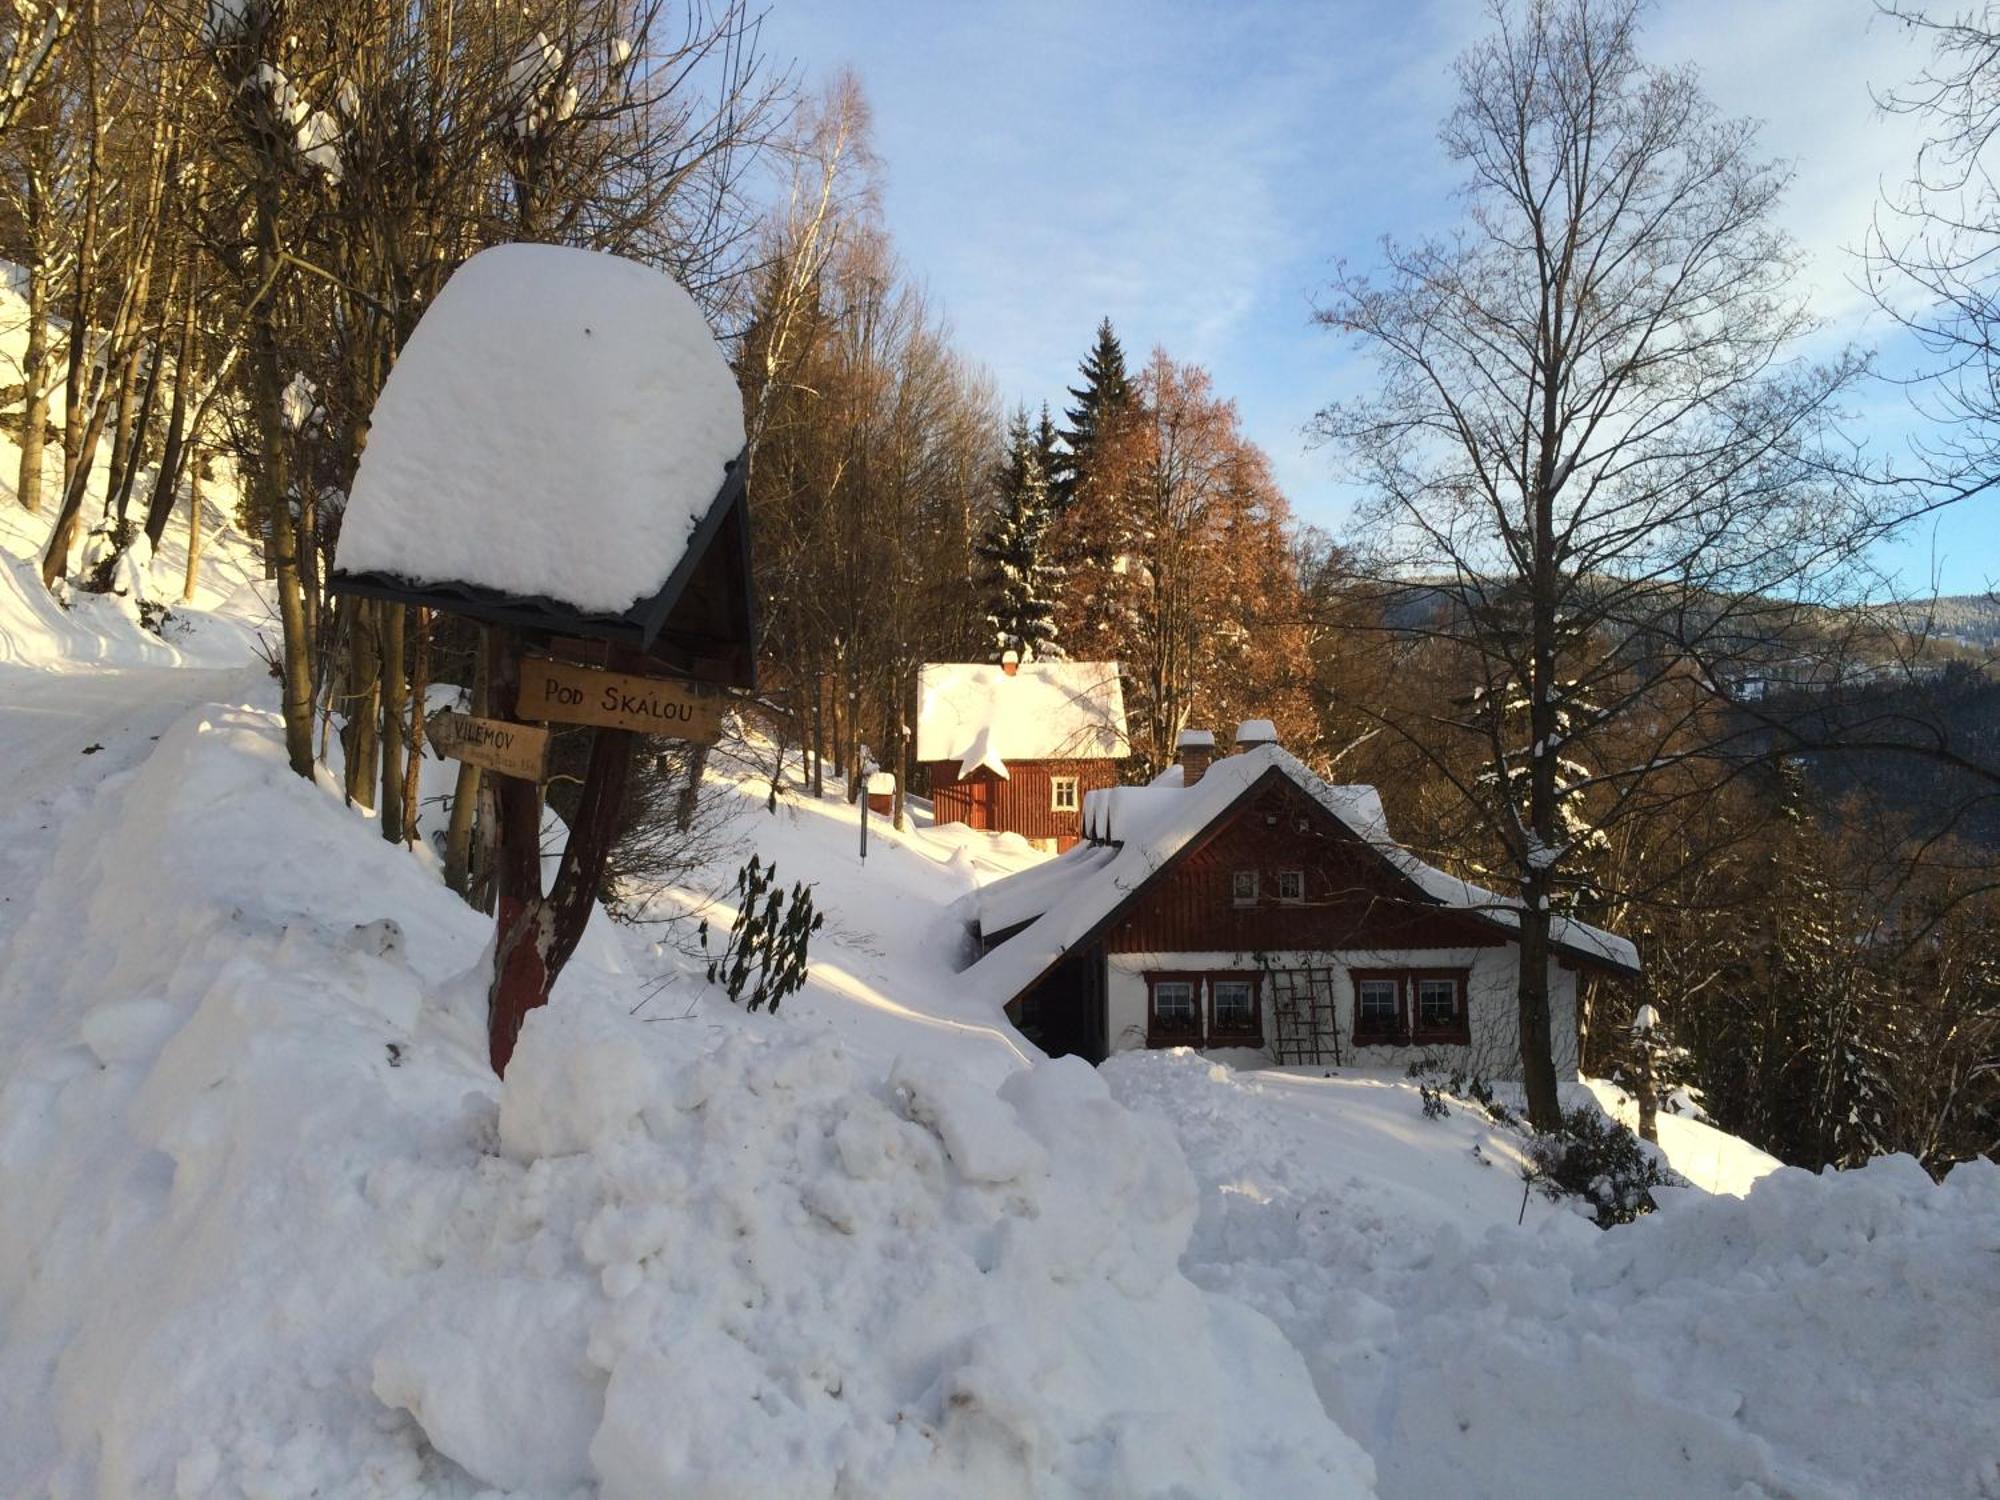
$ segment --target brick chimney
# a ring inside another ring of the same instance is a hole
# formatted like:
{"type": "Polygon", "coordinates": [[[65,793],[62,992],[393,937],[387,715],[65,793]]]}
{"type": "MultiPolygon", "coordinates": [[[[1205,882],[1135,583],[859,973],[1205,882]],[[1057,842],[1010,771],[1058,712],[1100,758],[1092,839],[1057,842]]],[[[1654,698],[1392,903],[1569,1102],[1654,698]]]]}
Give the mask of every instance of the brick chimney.
{"type": "Polygon", "coordinates": [[[1190,787],[1198,783],[1213,759],[1215,751],[1215,738],[1211,730],[1185,729],[1178,735],[1176,746],[1176,762],[1182,770],[1184,787],[1190,787]]]}
{"type": "Polygon", "coordinates": [[[1010,649],[1003,653],[1001,660],[1001,667],[1004,675],[1011,677],[1015,676],[1019,670],[1020,658],[1018,652],[1010,649]]]}
{"type": "Polygon", "coordinates": [[[1269,719],[1252,719],[1241,722],[1237,727],[1234,738],[1235,753],[1242,753],[1266,745],[1276,745],[1280,742],[1274,725],[1269,719]]]}

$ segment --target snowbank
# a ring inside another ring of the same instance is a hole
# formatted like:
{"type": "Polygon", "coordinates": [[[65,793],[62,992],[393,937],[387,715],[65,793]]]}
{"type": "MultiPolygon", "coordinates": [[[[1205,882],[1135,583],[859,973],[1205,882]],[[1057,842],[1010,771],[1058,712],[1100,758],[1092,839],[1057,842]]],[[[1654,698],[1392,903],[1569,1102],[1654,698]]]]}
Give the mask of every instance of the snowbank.
{"type": "Polygon", "coordinates": [[[997,1092],[928,1057],[885,1071],[823,1037],[717,1005],[694,1027],[633,1019],[634,980],[581,958],[527,1027],[504,1089],[481,1067],[478,1025],[486,925],[332,794],[289,775],[272,714],[210,707],[179,723],[135,771],[112,778],[69,829],[0,963],[0,1494],[139,1495],[604,1495],[1358,1495],[1370,1492],[1370,1461],[1325,1417],[1299,1356],[1261,1315],[1193,1286],[1177,1268],[1196,1211],[1193,1181],[1163,1128],[1126,1112],[1080,1063],[1020,1070],[997,1092]]]}
{"type": "Polygon", "coordinates": [[[1366,1493],[1369,1465],[1324,1419],[1290,1349],[1260,1317],[1197,1292],[1176,1269],[1194,1207],[1192,1184],[1170,1139],[1116,1106],[1088,1067],[1062,1064],[1015,1075],[999,1094],[932,1065],[872,1085],[841,1048],[819,1040],[735,1034],[713,1053],[674,1065],[617,1011],[577,1006],[533,1013],[500,1099],[500,1140],[536,1222],[513,1244],[457,1240],[433,1276],[443,1287],[375,1362],[375,1391],[414,1412],[438,1447],[493,1485],[601,1483],[604,1496],[725,1496],[1366,1493]],[[570,1337],[526,1372],[492,1357],[538,1328],[570,1337]],[[562,1416],[552,1427],[513,1419],[542,1400],[562,1416]],[[1080,1138],[1101,1148],[1087,1156],[1062,1147],[1080,1138]]]}
{"type": "Polygon", "coordinates": [[[658,592],[680,562],[695,525],[709,510],[744,441],[740,394],[727,363],[691,297],[664,272],[618,257],[566,247],[514,243],[481,251],[457,270],[410,336],[377,402],[337,544],[336,567],[351,574],[386,573],[421,582],[466,584],[561,601],[587,611],[617,613],[658,592]]]}
{"type": "Polygon", "coordinates": [[[1664,1211],[1605,1233],[1523,1194],[1502,1140],[1462,1110],[1443,1122],[1423,1119],[1414,1087],[1231,1073],[1188,1054],[1122,1054],[1105,1068],[1115,1096],[1172,1124],[1201,1186],[1202,1211],[1183,1266],[1197,1283],[1238,1296],[1273,1317],[1306,1357],[1328,1411],[1375,1456],[1383,1497],[1477,1494],[1582,1497],[1636,1495],[1833,1497],[2000,1495],[2000,1322],[2000,1166],[1973,1162],[1937,1186],[1907,1157],[1825,1177],[1779,1168],[1738,1197],[1684,1190],[1666,1195],[1664,1211]]]}

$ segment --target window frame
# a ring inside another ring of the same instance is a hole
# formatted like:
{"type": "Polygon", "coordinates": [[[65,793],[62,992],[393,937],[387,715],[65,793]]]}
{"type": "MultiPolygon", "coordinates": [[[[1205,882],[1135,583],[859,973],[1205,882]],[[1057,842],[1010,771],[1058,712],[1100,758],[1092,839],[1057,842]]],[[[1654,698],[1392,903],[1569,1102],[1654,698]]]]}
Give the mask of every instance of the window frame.
{"type": "Polygon", "coordinates": [[[1210,1046],[1261,1046],[1263,1042],[1262,1017],[1262,973],[1256,970],[1220,970],[1208,972],[1205,976],[1208,999],[1207,1012],[1207,1026],[1210,1046]],[[1249,992],[1248,1018],[1245,1024],[1224,1029],[1218,1024],[1215,1002],[1215,985],[1219,983],[1245,983],[1249,992]]]}
{"type": "Polygon", "coordinates": [[[1146,970],[1143,975],[1147,988],[1147,1047],[1152,1048],[1183,1046],[1202,1047],[1205,1043],[1206,1028],[1205,975],[1202,971],[1146,970]],[[1158,989],[1162,984],[1188,983],[1192,991],[1192,1029],[1163,1026],[1158,1009],[1158,989]]]}
{"type": "Polygon", "coordinates": [[[1082,790],[1079,775],[1050,775],[1050,810],[1056,812],[1080,812],[1082,790]],[[1066,787],[1071,798],[1066,804],[1061,797],[1061,793],[1066,787]]]}
{"type": "Polygon", "coordinates": [[[1277,870],[1276,889],[1278,902],[1282,905],[1304,905],[1306,888],[1306,872],[1301,868],[1277,870]],[[1285,886],[1288,879],[1295,879],[1297,883],[1296,894],[1286,895],[1285,886]]]}
{"type": "Polygon", "coordinates": [[[1470,1045],[1469,1008],[1469,968],[1427,968],[1410,970],[1408,1022],[1413,1043],[1419,1045],[1470,1045]],[[1426,981],[1452,983],[1455,995],[1455,1014],[1450,1022],[1440,1025],[1426,1024],[1422,1013],[1421,987],[1426,981]]]}
{"type": "Polygon", "coordinates": [[[1348,970],[1353,993],[1349,1035],[1354,1047],[1407,1045],[1409,1037],[1406,982],[1409,971],[1402,969],[1353,969],[1348,970]],[[1396,1000],[1394,1013],[1387,1028],[1363,1020],[1362,987],[1364,983],[1389,981],[1396,986],[1396,1000]]]}
{"type": "Polygon", "coordinates": [[[1389,1046],[1470,1045],[1469,1005],[1470,969],[1466,967],[1351,968],[1352,1002],[1349,1033],[1353,1046],[1389,1046]],[[1363,983],[1385,981],[1396,984],[1397,1006],[1390,1028],[1363,1024],[1361,991],[1363,983]],[[1453,983],[1456,1002],[1455,1013],[1449,1024],[1425,1024],[1421,1009],[1421,985],[1426,981],[1453,983]]]}
{"type": "Polygon", "coordinates": [[[1147,987],[1147,1046],[1153,1049],[1187,1045],[1201,1050],[1213,1047],[1260,1047],[1264,1044],[1262,971],[1255,969],[1221,970],[1145,970],[1142,975],[1147,987]],[[1158,991],[1161,984],[1187,983],[1193,987],[1194,1013],[1192,1029],[1168,1028],[1161,1024],[1158,1006],[1158,991]],[[1222,1028],[1215,1023],[1214,987],[1217,982],[1246,984],[1249,989],[1249,1012],[1246,1024],[1222,1028]]]}
{"type": "Polygon", "coordinates": [[[1230,874],[1230,898],[1232,907],[1240,909],[1254,908],[1259,904],[1261,889],[1260,871],[1255,868],[1233,869],[1230,874]],[[1239,883],[1247,877],[1249,889],[1247,895],[1238,889],[1239,883]]]}

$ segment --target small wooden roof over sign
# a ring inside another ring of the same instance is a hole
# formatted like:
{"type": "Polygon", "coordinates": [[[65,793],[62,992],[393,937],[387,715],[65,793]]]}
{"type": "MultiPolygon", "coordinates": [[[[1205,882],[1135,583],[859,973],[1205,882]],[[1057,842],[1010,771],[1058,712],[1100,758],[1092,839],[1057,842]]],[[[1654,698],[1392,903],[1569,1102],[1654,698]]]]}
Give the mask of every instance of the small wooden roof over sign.
{"type": "Polygon", "coordinates": [[[459,269],[412,333],[378,400],[337,543],[331,590],[425,606],[520,630],[532,638],[580,638],[648,656],[671,670],[725,685],[754,687],[753,614],[741,401],[733,375],[696,305],[670,277],[647,266],[593,252],[543,245],[510,245],[482,251],[459,269]]]}

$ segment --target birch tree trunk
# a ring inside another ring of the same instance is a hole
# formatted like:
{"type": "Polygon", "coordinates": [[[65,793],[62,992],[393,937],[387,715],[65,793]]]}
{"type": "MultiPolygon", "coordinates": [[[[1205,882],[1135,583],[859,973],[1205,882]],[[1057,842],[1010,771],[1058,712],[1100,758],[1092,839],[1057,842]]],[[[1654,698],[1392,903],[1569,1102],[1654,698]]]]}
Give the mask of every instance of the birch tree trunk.
{"type": "Polygon", "coordinates": [[[43,247],[42,200],[39,163],[30,163],[26,181],[27,237],[34,250],[28,265],[27,343],[23,361],[24,389],[24,415],[20,438],[20,460],[17,483],[17,497],[25,510],[36,514],[42,508],[43,462],[49,406],[47,379],[48,327],[48,275],[43,247]]]}
{"type": "Polygon", "coordinates": [[[205,458],[197,443],[192,447],[189,460],[189,518],[187,556],[182,602],[191,602],[196,595],[202,538],[201,521],[203,467],[205,458]]]}

